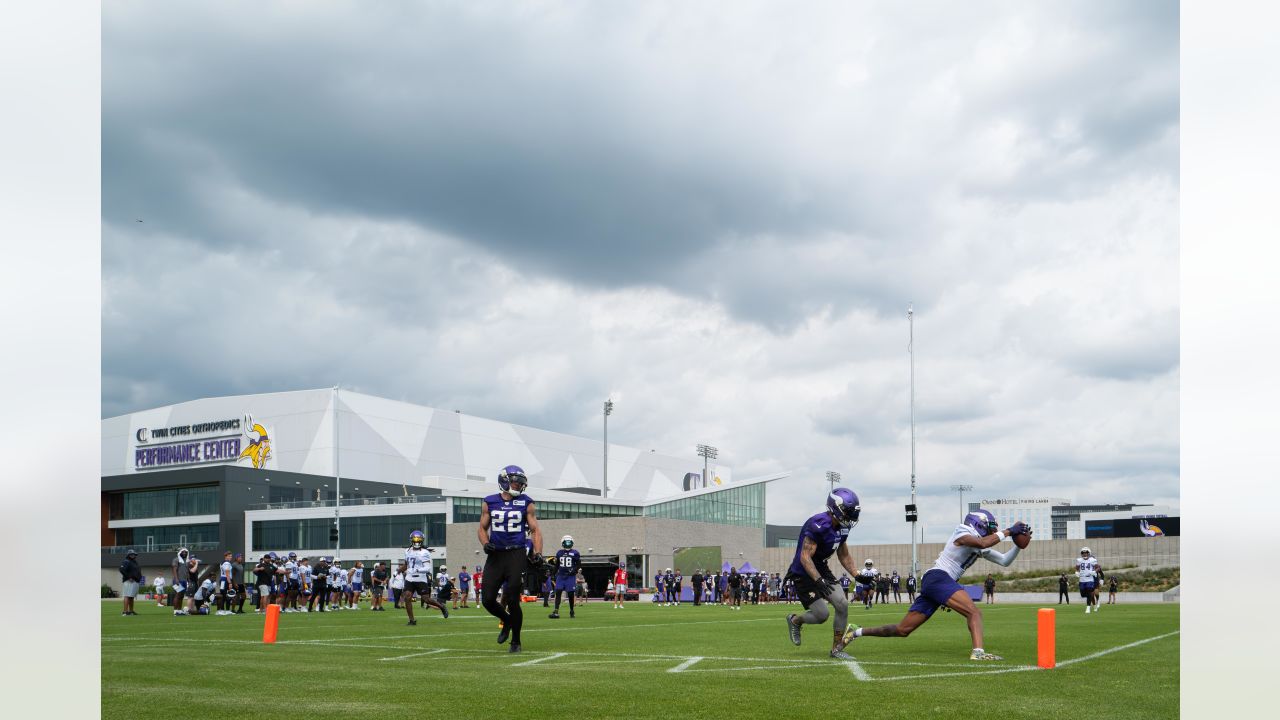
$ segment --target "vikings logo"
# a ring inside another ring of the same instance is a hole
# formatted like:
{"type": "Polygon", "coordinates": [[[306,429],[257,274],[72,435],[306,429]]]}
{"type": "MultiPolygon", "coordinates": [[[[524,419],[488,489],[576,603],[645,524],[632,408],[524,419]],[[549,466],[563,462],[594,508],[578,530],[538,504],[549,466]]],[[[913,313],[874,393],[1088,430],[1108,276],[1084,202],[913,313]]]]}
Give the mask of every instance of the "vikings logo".
{"type": "Polygon", "coordinates": [[[249,445],[241,452],[239,459],[249,458],[254,468],[259,469],[263,468],[266,462],[271,456],[271,446],[270,439],[266,430],[262,425],[254,422],[251,415],[246,415],[243,427],[248,428],[244,432],[249,441],[249,445]]]}
{"type": "Polygon", "coordinates": [[[1160,537],[1164,536],[1164,533],[1158,526],[1149,524],[1145,519],[1140,519],[1140,529],[1144,536],[1151,537],[1160,537]]]}

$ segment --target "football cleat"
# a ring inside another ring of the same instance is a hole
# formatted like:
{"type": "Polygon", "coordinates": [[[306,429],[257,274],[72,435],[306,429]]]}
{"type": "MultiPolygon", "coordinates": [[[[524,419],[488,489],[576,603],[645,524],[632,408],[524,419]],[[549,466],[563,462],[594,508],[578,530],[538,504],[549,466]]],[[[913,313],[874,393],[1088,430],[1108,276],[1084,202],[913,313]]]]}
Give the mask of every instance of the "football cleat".
{"type": "Polygon", "coordinates": [[[444,619],[448,619],[449,615],[448,609],[443,606],[440,607],[444,619]]]}
{"type": "Polygon", "coordinates": [[[831,658],[844,661],[851,661],[855,659],[852,656],[848,654],[842,649],[833,649],[830,654],[831,658]]]}
{"type": "Polygon", "coordinates": [[[983,651],[982,651],[976,649],[971,652],[969,659],[972,661],[1000,661],[1004,659],[1003,657],[983,651]]]}
{"type": "Polygon", "coordinates": [[[516,643],[512,643],[509,649],[509,653],[514,654],[521,653],[522,649],[520,644],[516,643]]]}
{"type": "Polygon", "coordinates": [[[851,624],[847,626],[847,627],[842,636],[841,646],[846,647],[856,638],[855,634],[858,626],[851,624]]]}
{"type": "Polygon", "coordinates": [[[560,615],[556,612],[552,612],[547,616],[551,619],[559,619],[560,615]]]}
{"type": "Polygon", "coordinates": [[[498,644],[502,644],[506,643],[510,633],[510,631],[507,627],[503,626],[498,635],[497,642],[498,644]]]}
{"type": "Polygon", "coordinates": [[[801,645],[801,627],[793,622],[797,615],[793,614],[788,614],[786,618],[788,626],[789,636],[792,643],[797,646],[801,645]]]}
{"type": "Polygon", "coordinates": [[[416,626],[416,619],[412,620],[409,620],[406,624],[410,626],[416,626]]]}

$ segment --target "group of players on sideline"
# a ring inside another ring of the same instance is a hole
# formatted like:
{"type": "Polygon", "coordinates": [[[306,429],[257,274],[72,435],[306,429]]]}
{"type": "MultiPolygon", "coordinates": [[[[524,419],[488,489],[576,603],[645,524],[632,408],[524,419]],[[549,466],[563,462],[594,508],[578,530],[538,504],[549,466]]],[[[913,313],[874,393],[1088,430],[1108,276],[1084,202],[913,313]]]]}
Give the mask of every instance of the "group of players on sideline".
{"type": "MultiPolygon", "coordinates": [[[[253,587],[246,588],[244,556],[226,552],[220,565],[205,567],[184,547],[171,562],[172,584],[166,595],[164,579],[155,578],[156,595],[165,597],[174,614],[241,614],[251,593],[258,613],[269,604],[279,604],[285,613],[359,609],[367,585],[373,611],[384,611],[385,596],[391,594],[394,607],[405,609],[409,625],[415,625],[414,600],[449,617],[449,604],[466,608],[469,596],[500,621],[499,644],[510,642],[509,653],[522,652],[523,594],[541,594],[545,607],[555,600],[551,619],[558,619],[562,602],[567,596],[570,618],[575,616],[576,600],[586,598],[580,557],[571,536],[565,535],[554,557],[544,559],[535,501],[524,493],[529,481],[521,468],[509,465],[498,474],[499,492],[486,497],[477,533],[487,559],[471,575],[464,566],[455,578],[443,565],[436,572],[423,531],[413,531],[402,561],[394,569],[379,561],[368,569],[358,560],[349,569],[333,557],[308,558],[269,552],[252,567],[253,587]]],[[[690,579],[694,605],[721,604],[740,609],[742,602],[799,602],[805,612],[786,615],[789,640],[800,646],[804,625],[822,625],[834,614],[831,658],[852,660],[845,650],[858,637],[908,637],[942,607],[965,617],[972,642],[971,661],[995,661],[1003,658],[984,649],[982,612],[958,580],[980,557],[1007,568],[1031,539],[1032,527],[1020,521],[1001,531],[993,514],[982,508],[969,513],[954,530],[932,568],[920,577],[918,594],[914,575],[881,574],[869,558],[858,568],[847,546],[847,538],[860,519],[861,505],[854,491],[841,487],[827,495],[825,510],[810,517],[802,527],[793,560],[785,573],[695,572],[690,579]],[[848,622],[849,587],[866,608],[892,594],[898,603],[904,584],[911,607],[898,623],[864,628],[848,622]],[[827,564],[833,553],[845,572],[838,581],[827,564]],[[1004,553],[994,547],[1008,538],[1016,544],[1004,553]]],[[[1075,570],[1088,613],[1097,611],[1103,568],[1087,547],[1082,549],[1075,570]]],[[[656,575],[653,602],[678,606],[684,587],[683,575],[668,568],[656,575]]],[[[125,582],[125,615],[136,615],[132,603],[144,579],[130,550],[120,570],[125,582]]],[[[624,608],[629,579],[622,557],[612,579],[613,608],[624,608]]]]}

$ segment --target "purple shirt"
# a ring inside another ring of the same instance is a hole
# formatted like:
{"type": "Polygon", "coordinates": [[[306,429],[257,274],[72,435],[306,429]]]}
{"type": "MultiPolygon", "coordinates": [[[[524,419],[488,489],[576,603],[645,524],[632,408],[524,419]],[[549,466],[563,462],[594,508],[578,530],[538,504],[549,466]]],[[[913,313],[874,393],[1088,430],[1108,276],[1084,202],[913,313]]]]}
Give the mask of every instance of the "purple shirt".
{"type": "Polygon", "coordinates": [[[490,520],[489,534],[490,540],[498,549],[507,549],[527,547],[526,540],[527,526],[527,510],[534,505],[532,499],[524,493],[505,501],[501,492],[485,497],[484,501],[490,520]]]}
{"type": "Polygon", "coordinates": [[[795,555],[789,569],[789,573],[808,577],[801,561],[805,538],[811,539],[817,546],[812,559],[819,572],[825,576],[831,574],[825,562],[846,540],[849,534],[849,528],[840,527],[834,523],[829,513],[824,511],[810,517],[803,525],[797,543],[795,555]]]}

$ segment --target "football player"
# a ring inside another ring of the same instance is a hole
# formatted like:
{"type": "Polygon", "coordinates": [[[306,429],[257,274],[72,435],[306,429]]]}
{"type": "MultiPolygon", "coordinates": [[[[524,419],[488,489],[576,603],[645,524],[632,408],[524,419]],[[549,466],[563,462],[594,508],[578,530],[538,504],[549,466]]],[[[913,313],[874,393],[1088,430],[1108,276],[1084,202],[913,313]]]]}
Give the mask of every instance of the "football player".
{"type": "Polygon", "coordinates": [[[230,599],[234,592],[234,582],[232,566],[233,552],[226,551],[219,569],[217,585],[217,615],[222,616],[233,614],[230,609],[230,599]]]}
{"type": "MultiPolygon", "coordinates": [[[[465,609],[468,607],[467,603],[470,590],[471,576],[467,571],[467,567],[463,565],[457,577],[459,592],[459,596],[461,600],[461,607],[465,609]]],[[[457,598],[455,598],[453,606],[456,610],[457,606],[457,598]]]]}
{"type": "Polygon", "coordinates": [[[187,606],[190,604],[184,601],[195,591],[194,579],[190,573],[190,554],[188,549],[184,547],[179,549],[171,565],[173,579],[174,601],[172,602],[173,612],[175,616],[188,614],[187,606]]]}
{"type": "Polygon", "coordinates": [[[1076,563],[1076,573],[1079,583],[1080,596],[1085,600],[1085,613],[1098,612],[1097,593],[1097,576],[1100,570],[1100,566],[1096,557],[1092,556],[1091,551],[1087,546],[1080,550],[1080,556],[1076,563]]]}
{"type": "Polygon", "coordinates": [[[436,575],[436,585],[437,599],[442,605],[453,600],[452,594],[453,586],[452,577],[448,574],[446,566],[442,565],[439,571],[436,575]]]}
{"type": "Polygon", "coordinates": [[[348,608],[354,610],[358,610],[361,597],[363,592],[364,582],[364,567],[362,561],[357,560],[350,572],[350,579],[347,602],[348,608]]]}
{"type": "Polygon", "coordinates": [[[310,612],[311,597],[312,597],[315,589],[314,582],[314,570],[310,565],[309,558],[303,557],[298,561],[299,569],[299,589],[300,605],[299,610],[302,612],[310,612]]]}
{"type": "Polygon", "coordinates": [[[554,563],[555,567],[554,604],[554,610],[548,617],[555,620],[560,617],[559,612],[563,592],[568,594],[570,618],[575,618],[575,598],[577,587],[576,578],[581,566],[581,556],[579,551],[574,548],[574,540],[569,534],[562,537],[562,548],[556,552],[554,563]]]}
{"type": "Polygon", "coordinates": [[[521,628],[523,619],[519,589],[524,586],[524,577],[531,565],[542,565],[542,535],[536,516],[535,502],[524,492],[528,484],[527,476],[520,467],[512,465],[504,468],[498,475],[499,493],[484,497],[485,512],[480,517],[478,537],[486,555],[484,571],[485,581],[482,603],[488,612],[503,623],[497,639],[500,645],[510,639],[509,653],[521,652],[521,628]],[[497,591],[506,582],[512,590],[505,594],[503,605],[497,601],[497,591]],[[526,535],[530,536],[531,546],[526,546],[526,535]]]}
{"type": "Polygon", "coordinates": [[[410,547],[406,549],[403,565],[404,571],[404,586],[403,590],[404,606],[408,615],[408,625],[416,625],[413,606],[414,594],[419,595],[425,604],[439,609],[445,619],[449,616],[447,608],[432,598],[432,561],[430,549],[425,546],[425,534],[419,530],[415,530],[410,533],[410,547]]]}
{"type": "Polygon", "coordinates": [[[285,582],[285,608],[282,612],[299,612],[297,605],[298,596],[300,591],[300,577],[298,569],[297,556],[295,552],[289,552],[283,567],[285,582]]]}
{"type": "Polygon", "coordinates": [[[619,563],[613,574],[614,604],[614,609],[622,609],[624,606],[625,597],[628,584],[628,577],[624,558],[619,557],[619,563]]]}
{"type": "Polygon", "coordinates": [[[836,488],[828,495],[825,510],[810,517],[802,527],[794,558],[788,570],[788,578],[793,580],[805,613],[787,615],[787,622],[790,639],[796,645],[801,645],[801,631],[804,624],[824,624],[829,615],[828,604],[834,609],[833,640],[830,657],[842,660],[852,660],[845,652],[848,603],[828,565],[828,559],[833,553],[849,573],[858,572],[846,543],[850,531],[859,522],[861,507],[857,496],[851,489],[836,488]]]}
{"type": "Polygon", "coordinates": [[[1001,553],[992,548],[1007,538],[1033,534],[1030,526],[1020,521],[1016,522],[1007,531],[999,531],[996,520],[989,511],[981,508],[966,516],[963,523],[956,528],[933,566],[922,578],[919,597],[913,602],[904,618],[896,624],[867,628],[852,627],[845,633],[848,639],[865,636],[884,637],[906,637],[928,620],[937,609],[944,606],[959,613],[966,618],[972,642],[971,661],[996,661],[1004,659],[983,649],[983,628],[981,611],[963,587],[958,584],[959,577],[980,557],[1008,568],[1020,551],[1016,545],[1007,552],[1001,553]]]}
{"type": "Polygon", "coordinates": [[[879,572],[875,569],[873,560],[867,558],[864,563],[864,567],[856,573],[854,578],[858,585],[857,589],[864,603],[866,609],[871,609],[874,602],[875,585],[879,572]]]}

